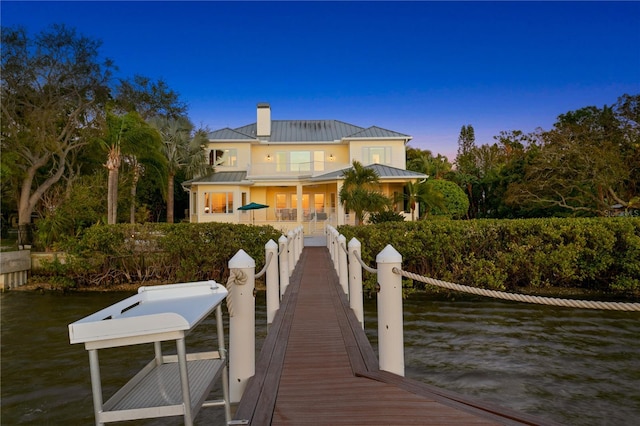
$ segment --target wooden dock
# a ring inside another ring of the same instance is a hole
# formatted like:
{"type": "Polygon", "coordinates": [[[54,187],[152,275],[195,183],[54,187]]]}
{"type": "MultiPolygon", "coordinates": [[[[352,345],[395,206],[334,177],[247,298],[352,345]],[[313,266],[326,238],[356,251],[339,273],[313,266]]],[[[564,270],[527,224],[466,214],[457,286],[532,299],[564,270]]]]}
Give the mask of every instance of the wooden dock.
{"type": "Polygon", "coordinates": [[[256,363],[256,374],[250,380],[233,418],[254,425],[497,425],[528,425],[551,424],[531,416],[469,398],[390,373],[378,369],[378,361],[340,286],[327,249],[323,247],[305,247],[256,363]]]}

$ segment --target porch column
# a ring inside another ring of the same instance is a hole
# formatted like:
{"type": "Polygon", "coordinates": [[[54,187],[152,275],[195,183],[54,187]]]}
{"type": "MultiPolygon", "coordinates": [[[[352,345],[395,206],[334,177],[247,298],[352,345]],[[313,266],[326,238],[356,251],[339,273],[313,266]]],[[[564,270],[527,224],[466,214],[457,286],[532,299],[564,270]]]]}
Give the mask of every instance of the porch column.
{"type": "Polygon", "coordinates": [[[302,185],[297,183],[296,187],[296,191],[298,203],[296,210],[296,221],[298,224],[302,223],[303,215],[303,211],[302,200],[303,192],[302,185]]]}
{"type": "Polygon", "coordinates": [[[336,202],[336,217],[337,221],[336,222],[336,226],[343,225],[345,224],[345,212],[342,204],[340,200],[339,194],[343,185],[343,181],[338,179],[337,183],[336,202]]]}

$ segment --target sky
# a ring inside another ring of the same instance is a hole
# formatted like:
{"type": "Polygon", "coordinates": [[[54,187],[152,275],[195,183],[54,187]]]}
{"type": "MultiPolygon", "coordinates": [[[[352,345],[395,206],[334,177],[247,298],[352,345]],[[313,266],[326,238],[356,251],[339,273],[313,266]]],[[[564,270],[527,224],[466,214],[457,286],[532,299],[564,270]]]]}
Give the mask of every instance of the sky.
{"type": "Polygon", "coordinates": [[[58,22],[74,27],[80,34],[102,41],[100,53],[116,62],[118,78],[126,78],[138,74],[165,81],[189,106],[188,114],[194,124],[214,130],[239,127],[256,121],[256,104],[269,102],[273,119],[335,119],[363,127],[376,126],[414,136],[408,145],[455,159],[461,126],[473,125],[477,144],[493,143],[500,131],[550,129],[560,114],[593,105],[598,107],[614,104],[622,94],[640,94],[640,2],[463,2],[459,1],[439,2],[244,2],[94,1],[44,2],[3,0],[0,4],[1,26],[24,26],[32,36],[58,22]]]}

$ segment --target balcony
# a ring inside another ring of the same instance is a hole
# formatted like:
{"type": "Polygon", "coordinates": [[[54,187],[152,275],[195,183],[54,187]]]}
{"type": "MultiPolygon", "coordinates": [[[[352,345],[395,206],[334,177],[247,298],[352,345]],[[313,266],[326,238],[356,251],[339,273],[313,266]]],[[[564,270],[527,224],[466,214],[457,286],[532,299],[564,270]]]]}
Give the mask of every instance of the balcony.
{"type": "Polygon", "coordinates": [[[312,177],[321,175],[349,167],[349,163],[341,163],[329,161],[319,162],[291,163],[277,163],[274,161],[268,161],[266,162],[249,164],[247,171],[247,178],[272,179],[288,178],[291,179],[303,177],[312,177]]]}

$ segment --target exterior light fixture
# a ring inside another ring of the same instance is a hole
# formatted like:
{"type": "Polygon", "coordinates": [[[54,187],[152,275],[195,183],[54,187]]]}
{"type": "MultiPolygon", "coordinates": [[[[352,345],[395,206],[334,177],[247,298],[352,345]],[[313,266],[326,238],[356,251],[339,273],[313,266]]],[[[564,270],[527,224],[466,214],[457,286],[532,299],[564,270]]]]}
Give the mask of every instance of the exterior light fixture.
{"type": "Polygon", "coordinates": [[[266,158],[267,161],[271,161],[272,159],[270,154],[268,154],[266,158]]]}
{"type": "Polygon", "coordinates": [[[330,160],[328,161],[334,161],[335,158],[334,158],[333,154],[330,154],[328,159],[330,160]]]}

